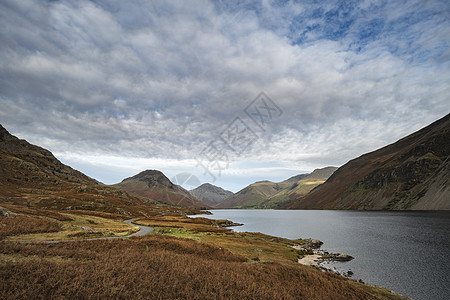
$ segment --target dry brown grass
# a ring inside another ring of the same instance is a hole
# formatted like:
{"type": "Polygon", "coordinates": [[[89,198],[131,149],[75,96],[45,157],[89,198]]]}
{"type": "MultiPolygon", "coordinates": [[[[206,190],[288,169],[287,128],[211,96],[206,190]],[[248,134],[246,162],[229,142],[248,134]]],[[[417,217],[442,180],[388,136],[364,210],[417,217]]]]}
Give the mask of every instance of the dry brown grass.
{"type": "Polygon", "coordinates": [[[54,241],[72,239],[83,239],[95,237],[100,237],[123,236],[131,234],[139,229],[137,226],[131,226],[122,222],[123,218],[118,215],[110,214],[102,212],[94,212],[82,215],[82,211],[59,212],[21,207],[2,203],[2,207],[9,211],[13,217],[7,217],[4,222],[9,222],[3,226],[0,222],[0,239],[11,242],[23,242],[54,241]],[[48,225],[49,227],[45,227],[44,224],[48,225]],[[19,218],[14,221],[13,218],[19,218]]]}
{"type": "Polygon", "coordinates": [[[98,211],[77,210],[76,210],[72,210],[68,212],[65,213],[69,213],[72,215],[78,215],[93,216],[110,219],[113,220],[123,220],[128,219],[131,217],[118,214],[109,213],[98,211]]]}
{"type": "Polygon", "coordinates": [[[50,210],[40,209],[25,208],[25,207],[2,203],[2,206],[6,208],[12,212],[16,213],[29,215],[40,216],[51,218],[60,221],[70,221],[73,219],[65,215],[55,211],[50,210]]]}
{"type": "Polygon", "coordinates": [[[137,224],[154,227],[159,227],[182,228],[195,232],[228,232],[230,229],[223,228],[218,225],[222,222],[219,220],[213,220],[205,218],[190,218],[185,216],[175,215],[165,215],[151,218],[141,219],[135,222],[137,224]]]}
{"type": "MultiPolygon", "coordinates": [[[[129,299],[325,299],[400,299],[386,290],[371,287],[331,274],[323,273],[313,268],[297,265],[295,254],[289,244],[293,241],[252,233],[234,233],[218,227],[223,222],[201,218],[192,219],[177,215],[166,215],[149,219],[141,222],[161,225],[162,231],[180,236],[185,236],[191,239],[154,234],[145,237],[125,239],[63,242],[52,244],[24,244],[9,242],[0,242],[0,299],[96,299],[100,298],[129,299]]],[[[126,224],[93,216],[77,215],[68,215],[73,220],[62,226],[69,226],[86,224],[100,230],[126,224]]],[[[30,233],[30,228],[41,228],[31,221],[51,221],[33,216],[18,216],[13,218],[8,217],[0,220],[25,218],[29,225],[21,233],[30,233]]],[[[101,231],[68,233],[72,237],[86,238],[102,234],[101,231]]]]}
{"type": "Polygon", "coordinates": [[[57,232],[62,228],[57,222],[42,218],[31,216],[23,216],[15,215],[17,216],[4,217],[0,219],[0,240],[8,236],[33,233],[42,233],[57,232]]]}
{"type": "Polygon", "coordinates": [[[92,231],[84,232],[78,231],[80,232],[76,232],[67,234],[67,237],[74,238],[82,238],[84,239],[96,237],[103,237],[103,233],[98,231],[92,231]]]}
{"type": "Polygon", "coordinates": [[[200,242],[221,247],[229,250],[233,253],[237,254],[246,258],[250,261],[265,262],[273,262],[285,265],[297,265],[299,258],[303,255],[298,251],[293,249],[292,246],[299,245],[309,248],[308,240],[292,240],[261,234],[263,233],[236,233],[220,226],[230,222],[225,220],[213,220],[205,218],[189,218],[185,216],[161,216],[148,219],[141,219],[135,222],[139,224],[154,227],[157,233],[183,238],[188,238],[200,242]]]}
{"type": "Polygon", "coordinates": [[[243,258],[218,247],[198,243],[194,241],[156,235],[151,235],[146,237],[123,240],[107,240],[28,245],[0,242],[0,299],[96,299],[100,298],[131,299],[315,299],[383,299],[385,295],[365,288],[361,285],[332,274],[325,274],[312,268],[304,267],[290,267],[277,264],[246,264],[243,258]]]}

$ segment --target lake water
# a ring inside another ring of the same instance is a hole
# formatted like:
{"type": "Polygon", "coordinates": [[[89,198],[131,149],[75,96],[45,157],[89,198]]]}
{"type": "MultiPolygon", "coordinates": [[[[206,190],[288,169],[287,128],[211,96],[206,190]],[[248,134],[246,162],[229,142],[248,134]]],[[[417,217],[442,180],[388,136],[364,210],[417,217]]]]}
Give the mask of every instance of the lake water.
{"type": "Polygon", "coordinates": [[[348,262],[336,262],[326,267],[334,268],[341,273],[350,270],[355,273],[351,278],[360,279],[369,284],[385,287],[413,299],[450,299],[450,212],[408,212],[326,211],[299,210],[212,210],[213,215],[205,217],[216,219],[226,219],[245,224],[238,227],[232,227],[234,231],[261,232],[267,234],[291,239],[302,238],[315,238],[325,242],[321,248],[333,252],[351,254],[355,259],[348,262]]]}

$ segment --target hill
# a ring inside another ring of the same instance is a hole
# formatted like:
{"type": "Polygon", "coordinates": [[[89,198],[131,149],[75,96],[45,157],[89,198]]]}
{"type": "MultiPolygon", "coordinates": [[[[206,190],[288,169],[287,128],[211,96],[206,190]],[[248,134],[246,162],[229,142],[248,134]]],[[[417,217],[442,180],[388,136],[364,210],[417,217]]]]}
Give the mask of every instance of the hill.
{"type": "MultiPolygon", "coordinates": [[[[121,215],[125,217],[134,216],[145,216],[153,214],[155,210],[161,209],[153,204],[138,198],[129,195],[119,189],[107,186],[62,163],[49,151],[38,146],[33,145],[10,134],[4,127],[0,125],[0,205],[14,211],[26,211],[30,213],[39,214],[44,210],[49,211],[69,212],[80,211],[87,213],[100,212],[121,215]]],[[[163,209],[172,209],[167,207],[163,209]]]]}
{"type": "Polygon", "coordinates": [[[227,198],[231,197],[234,193],[230,191],[226,190],[214,185],[207,183],[205,183],[194,189],[189,191],[193,196],[200,200],[204,203],[212,207],[217,205],[227,198]]]}
{"type": "Polygon", "coordinates": [[[226,199],[215,207],[220,208],[259,208],[260,203],[261,204],[272,195],[278,192],[280,188],[279,188],[278,184],[270,181],[260,181],[249,185],[232,196],[226,199]]]}
{"type": "Polygon", "coordinates": [[[276,183],[269,181],[262,181],[254,183],[248,186],[222,202],[216,208],[277,208],[284,205],[292,199],[301,195],[304,195],[317,186],[325,181],[337,168],[333,167],[327,167],[322,169],[318,169],[309,174],[300,174],[281,182],[276,183]]]}
{"type": "Polygon", "coordinates": [[[326,168],[316,169],[310,174],[303,174],[295,176],[282,183],[293,183],[286,187],[282,188],[279,192],[269,198],[263,205],[273,208],[278,208],[292,201],[297,198],[305,195],[309,193],[310,191],[324,183],[338,168],[336,167],[324,167],[326,168]]]}
{"type": "Polygon", "coordinates": [[[378,210],[450,210],[450,113],[443,118],[420,130],[392,144],[352,160],[337,170],[323,185],[304,197],[300,197],[285,207],[292,209],[343,209],[378,210]]]}
{"type": "Polygon", "coordinates": [[[146,170],[132,177],[124,179],[121,183],[113,185],[115,187],[125,191],[135,196],[142,197],[148,200],[163,203],[180,206],[202,208],[208,206],[190,194],[188,191],[181,187],[172,183],[163,173],[157,170],[146,170]]]}

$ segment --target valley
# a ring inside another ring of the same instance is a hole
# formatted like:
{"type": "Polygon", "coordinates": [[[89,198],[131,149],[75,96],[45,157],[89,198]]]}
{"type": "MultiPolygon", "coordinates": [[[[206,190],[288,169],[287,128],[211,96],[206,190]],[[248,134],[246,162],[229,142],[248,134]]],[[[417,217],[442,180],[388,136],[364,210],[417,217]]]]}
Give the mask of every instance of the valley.
{"type": "Polygon", "coordinates": [[[43,297],[48,298],[178,298],[201,299],[215,297],[234,299],[248,299],[268,297],[275,299],[306,297],[312,299],[402,299],[404,298],[386,289],[371,286],[311,267],[298,264],[298,259],[309,253],[311,240],[296,239],[292,240],[256,233],[236,233],[225,227],[239,224],[224,220],[212,220],[205,218],[190,218],[185,215],[208,213],[198,209],[201,202],[179,187],[174,185],[159,171],[146,171],[115,186],[107,186],[63,164],[48,151],[11,135],[1,126],[0,137],[0,162],[1,166],[0,199],[0,298],[7,299],[43,297]],[[131,222],[148,227],[145,235],[132,235],[141,231],[131,222]],[[167,199],[179,201],[180,206],[173,205],[167,199]]]}

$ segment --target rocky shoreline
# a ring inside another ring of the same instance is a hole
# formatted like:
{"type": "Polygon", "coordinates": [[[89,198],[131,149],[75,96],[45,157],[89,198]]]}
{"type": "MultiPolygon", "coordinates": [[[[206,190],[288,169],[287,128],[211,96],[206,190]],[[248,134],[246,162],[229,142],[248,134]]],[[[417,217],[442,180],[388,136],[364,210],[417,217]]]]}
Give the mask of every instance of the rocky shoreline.
{"type": "Polygon", "coordinates": [[[329,268],[327,268],[321,265],[324,262],[328,262],[337,261],[342,262],[349,261],[355,258],[350,255],[341,253],[331,253],[325,250],[320,249],[322,242],[318,240],[310,239],[311,243],[307,245],[296,245],[292,247],[296,250],[305,255],[303,257],[298,259],[298,263],[303,265],[314,266],[319,268],[324,271],[332,272],[345,277],[351,277],[354,273],[350,270],[347,272],[341,273],[329,268]]]}
{"type": "Polygon", "coordinates": [[[245,224],[238,223],[228,220],[211,220],[216,224],[212,224],[216,226],[216,227],[220,227],[224,228],[238,226],[242,226],[245,224]]]}

